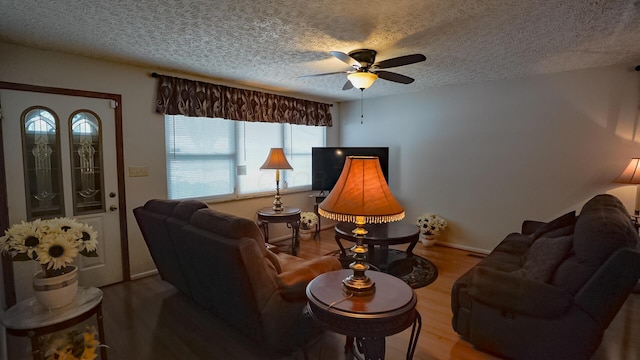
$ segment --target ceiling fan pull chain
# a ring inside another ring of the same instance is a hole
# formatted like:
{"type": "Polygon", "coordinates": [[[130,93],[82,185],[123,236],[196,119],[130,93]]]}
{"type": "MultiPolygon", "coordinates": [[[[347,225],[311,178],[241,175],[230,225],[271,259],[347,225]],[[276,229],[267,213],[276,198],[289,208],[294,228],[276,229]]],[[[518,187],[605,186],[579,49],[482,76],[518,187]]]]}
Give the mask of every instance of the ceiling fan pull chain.
{"type": "Polygon", "coordinates": [[[363,101],[364,101],[363,97],[364,89],[360,89],[361,91],[361,124],[363,124],[363,116],[364,118],[363,111],[363,101]]]}

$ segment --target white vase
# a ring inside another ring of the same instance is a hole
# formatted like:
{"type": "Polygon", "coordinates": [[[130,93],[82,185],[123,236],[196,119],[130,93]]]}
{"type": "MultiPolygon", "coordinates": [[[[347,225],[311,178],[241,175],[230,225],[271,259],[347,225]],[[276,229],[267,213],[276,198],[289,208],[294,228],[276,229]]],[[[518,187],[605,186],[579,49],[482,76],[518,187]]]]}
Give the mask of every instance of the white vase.
{"type": "Polygon", "coordinates": [[[45,277],[45,273],[41,271],[35,274],[33,280],[33,286],[36,299],[40,304],[46,308],[53,309],[62,307],[71,303],[77,294],[78,286],[78,270],[76,266],[70,265],[71,270],[61,275],[48,278],[45,277]]]}
{"type": "Polygon", "coordinates": [[[299,234],[300,239],[303,240],[307,240],[311,239],[315,231],[310,229],[300,229],[299,234]]]}
{"type": "Polygon", "coordinates": [[[425,246],[427,247],[431,247],[434,246],[437,241],[438,237],[435,235],[421,235],[420,238],[421,243],[425,246]]]}

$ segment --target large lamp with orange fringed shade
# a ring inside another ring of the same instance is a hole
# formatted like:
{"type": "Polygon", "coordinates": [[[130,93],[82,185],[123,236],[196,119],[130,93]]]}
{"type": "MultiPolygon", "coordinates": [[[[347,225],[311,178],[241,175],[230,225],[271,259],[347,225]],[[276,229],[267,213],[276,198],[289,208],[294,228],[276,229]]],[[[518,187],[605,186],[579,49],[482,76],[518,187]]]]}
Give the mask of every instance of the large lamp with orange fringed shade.
{"type": "Polygon", "coordinates": [[[384,223],[402,220],[405,215],[404,208],[400,205],[391,192],[385,179],[378,158],[374,156],[348,156],[340,176],[336,184],[324,201],[319,204],[318,214],[335,221],[355,223],[355,227],[353,231],[356,239],[356,245],[351,249],[354,253],[354,261],[349,267],[353,270],[353,274],[343,280],[343,289],[348,295],[367,296],[375,293],[375,284],[365,273],[369,268],[366,259],[367,248],[362,244],[367,231],[363,225],[367,224],[384,223]]]}

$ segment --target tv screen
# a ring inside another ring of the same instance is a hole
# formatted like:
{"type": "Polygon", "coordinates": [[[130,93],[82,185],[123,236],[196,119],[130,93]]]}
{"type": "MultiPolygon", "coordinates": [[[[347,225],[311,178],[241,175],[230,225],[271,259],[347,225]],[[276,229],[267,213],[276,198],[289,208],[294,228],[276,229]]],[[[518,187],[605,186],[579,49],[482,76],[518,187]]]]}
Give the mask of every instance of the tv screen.
{"type": "Polygon", "coordinates": [[[347,156],[378,156],[385,179],[388,183],[388,171],[389,147],[312,147],[312,190],[317,191],[330,191],[336,183],[341,173],[347,156]]]}

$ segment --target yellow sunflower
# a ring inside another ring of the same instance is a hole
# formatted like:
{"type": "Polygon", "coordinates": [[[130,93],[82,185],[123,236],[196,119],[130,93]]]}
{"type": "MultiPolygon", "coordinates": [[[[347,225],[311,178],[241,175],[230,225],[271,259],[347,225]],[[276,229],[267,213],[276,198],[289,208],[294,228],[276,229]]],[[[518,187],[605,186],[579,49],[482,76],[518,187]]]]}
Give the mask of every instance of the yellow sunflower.
{"type": "Polygon", "coordinates": [[[83,224],[73,219],[68,218],[64,217],[65,218],[55,218],[50,220],[50,225],[51,229],[50,232],[62,232],[74,237],[77,238],[81,237],[81,233],[83,224]]]}
{"type": "Polygon", "coordinates": [[[59,269],[73,262],[73,258],[78,255],[78,240],[69,239],[63,234],[52,233],[44,236],[37,248],[38,262],[43,265],[47,265],[47,270],[54,269],[59,269]]]}
{"type": "Polygon", "coordinates": [[[79,230],[80,234],[81,232],[79,251],[85,256],[92,256],[94,253],[96,257],[97,255],[96,253],[98,245],[98,233],[90,225],[86,224],[82,224],[79,230]]]}
{"type": "Polygon", "coordinates": [[[3,252],[11,252],[15,261],[19,261],[37,258],[37,247],[40,243],[39,234],[36,227],[31,223],[21,222],[23,223],[15,225],[5,232],[5,235],[2,239],[2,243],[1,247],[3,252]]]}

